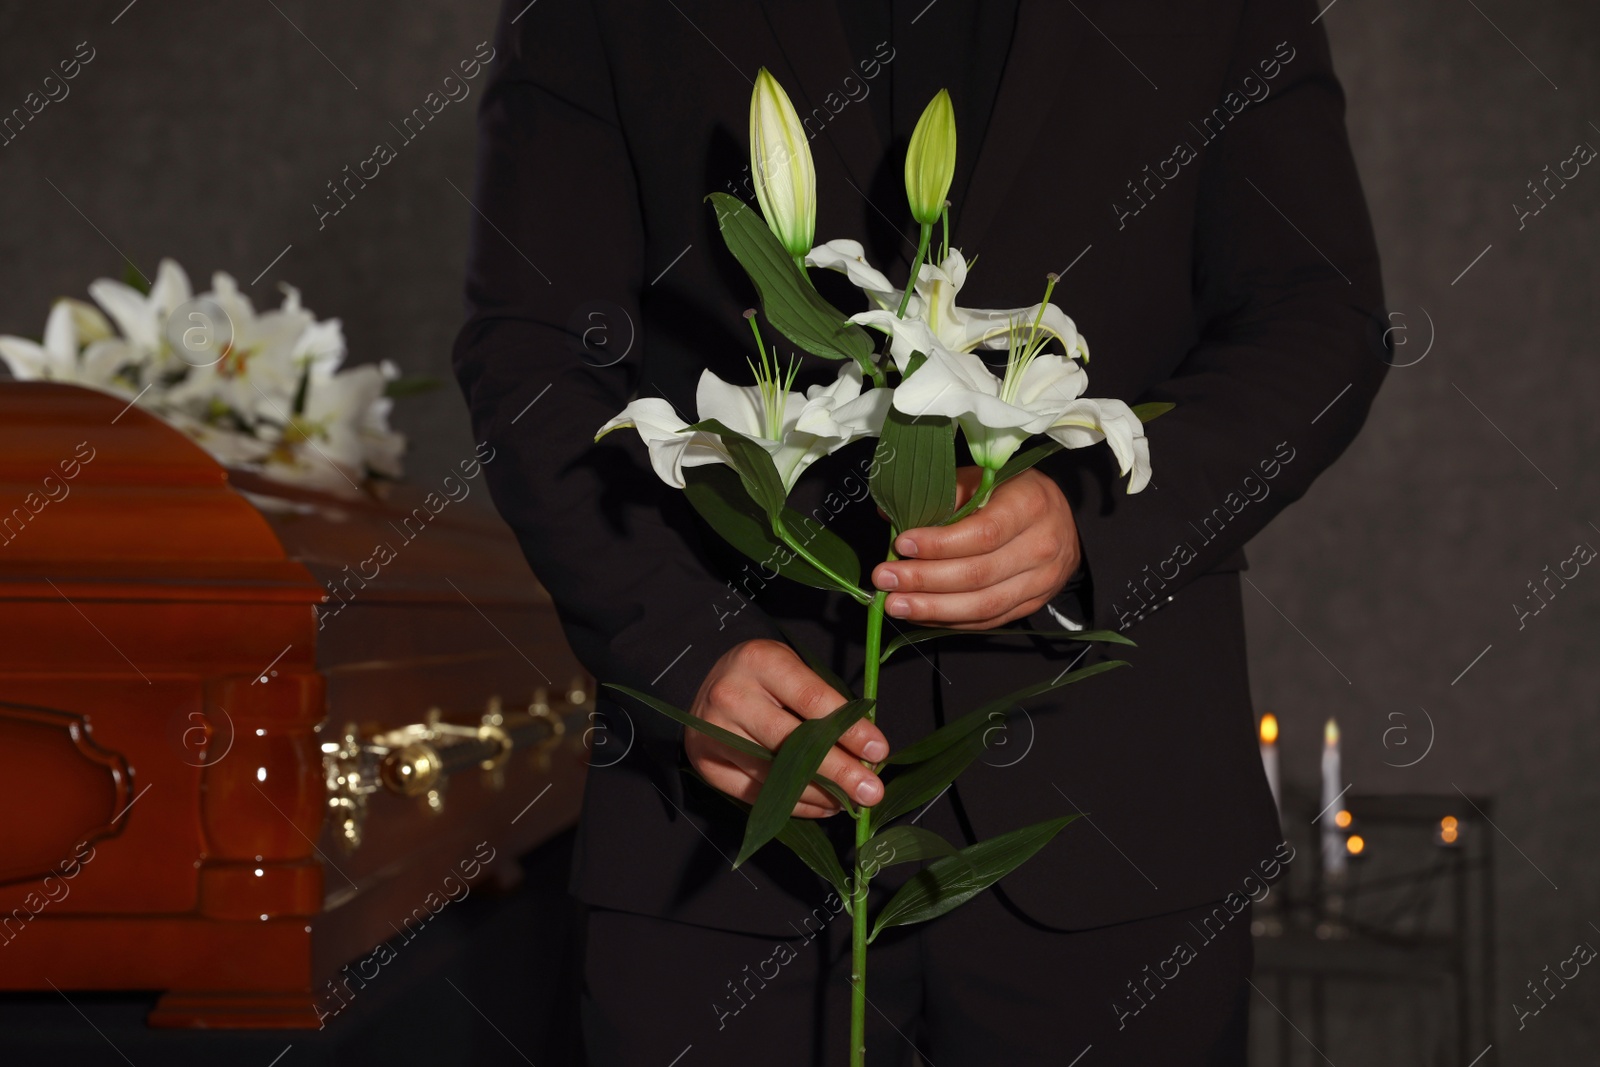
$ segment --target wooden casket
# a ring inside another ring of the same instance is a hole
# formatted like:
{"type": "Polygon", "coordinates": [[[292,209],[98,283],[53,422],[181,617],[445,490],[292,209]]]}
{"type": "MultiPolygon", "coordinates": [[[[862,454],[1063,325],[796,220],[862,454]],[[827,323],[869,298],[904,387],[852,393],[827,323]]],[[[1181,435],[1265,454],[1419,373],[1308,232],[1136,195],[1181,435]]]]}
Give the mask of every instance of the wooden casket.
{"type": "Polygon", "coordinates": [[[551,604],[491,507],[480,471],[494,451],[483,445],[437,487],[394,486],[384,500],[301,491],[223,467],[162,421],[109,395],[60,384],[0,382],[0,756],[6,800],[0,819],[0,990],[163,990],[150,1024],[175,1027],[320,1027],[361,981],[348,965],[408,935],[485,878],[514,879],[517,858],[577,819],[593,688],[564,642],[551,604]]]}

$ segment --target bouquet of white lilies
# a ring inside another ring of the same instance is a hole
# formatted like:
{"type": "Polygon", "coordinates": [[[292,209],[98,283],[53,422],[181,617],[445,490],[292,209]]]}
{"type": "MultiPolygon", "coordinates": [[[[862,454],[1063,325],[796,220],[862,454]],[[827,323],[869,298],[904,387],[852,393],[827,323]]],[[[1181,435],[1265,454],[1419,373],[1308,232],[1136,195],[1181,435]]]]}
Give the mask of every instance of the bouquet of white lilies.
{"type": "MultiPolygon", "coordinates": [[[[826,754],[852,724],[875,713],[881,664],[909,644],[976,631],[919,629],[882,644],[885,593],[861,588],[862,563],[847,542],[787,507],[789,493],[811,463],[862,438],[877,438],[870,492],[888,520],[890,546],[902,530],[952,523],[984,506],[995,487],[1056,451],[1107,442],[1135,493],[1151,478],[1143,421],[1169,407],[1086,397],[1088,348],[1069,317],[1049,301],[1058,279],[1049,276],[1040,304],[1007,310],[969,310],[954,303],[970,269],[960,250],[949,248],[949,192],[955,161],[954,111],[944,90],[929,103],[916,126],[905,161],[906,190],[921,234],[908,288],[898,290],[851,239],[814,244],[816,184],[805,129],[780,84],[763,68],[756,80],[749,119],[752,165],[762,216],[729,194],[711,193],[723,239],[756,286],[767,323],[802,351],[843,363],[832,384],[793,391],[798,365],[764,340],[755,310],[746,312],[754,338],[753,385],[735,385],[704,370],[697,389],[697,422],[686,424],[663,398],[638,398],[599,429],[598,437],[624,426],[638,430],[657,475],[685,493],[707,523],[739,550],[793,580],[846,594],[867,607],[864,677],[857,693],[814,660],[811,665],[850,699],[830,716],[804,721],[773,751],[633,689],[614,686],[675,720],[772,765],[748,819],[736,866],[776,838],[837,889],[853,921],[851,1065],[863,1063],[866,947],[884,928],[935,919],[987,888],[1038,851],[1076,816],[1057,817],[962,849],[915,825],[889,825],[936,797],[983,751],[989,729],[1022,700],[1122,665],[1118,660],[1102,662],[1000,697],[870,767],[887,774],[882,802],[871,808],[856,804],[817,770],[826,754]],[[813,782],[831,793],[856,824],[855,849],[841,859],[815,821],[791,816],[802,791],[813,782]],[[807,268],[840,271],[865,294],[870,308],[849,316],[831,306],[813,286],[807,268]],[[879,909],[869,931],[868,887],[886,855],[892,863],[931,861],[879,909]],[[982,477],[975,494],[958,509],[954,443],[958,429],[982,477]],[[997,375],[975,352],[1007,350],[1005,370],[997,375]],[[943,236],[937,263],[927,261],[936,224],[943,236]]],[[[1131,644],[1110,631],[1050,631],[1043,636],[1131,644]]]]}
{"type": "Polygon", "coordinates": [[[112,393],[151,411],[184,432],[222,464],[253,470],[280,481],[344,493],[372,478],[399,478],[405,439],[386,425],[393,395],[426,385],[401,378],[392,362],[340,368],[346,349],[339,319],[318,321],[302,304],[298,290],[285,284],[282,307],[258,313],[230,275],[217,271],[209,291],[195,296],[185,270],[169,258],[161,260],[154,283],[145,288],[102,277],[88,287],[95,304],[63,297],[52,306],[41,341],[0,335],[0,355],[16,378],[68,382],[112,393]]]}

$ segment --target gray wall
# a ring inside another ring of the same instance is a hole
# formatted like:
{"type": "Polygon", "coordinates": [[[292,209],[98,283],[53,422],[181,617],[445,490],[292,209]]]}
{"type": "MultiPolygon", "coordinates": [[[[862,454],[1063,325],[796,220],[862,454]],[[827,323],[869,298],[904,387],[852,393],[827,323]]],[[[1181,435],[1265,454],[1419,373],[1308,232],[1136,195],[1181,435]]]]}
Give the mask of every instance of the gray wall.
{"type": "Polygon", "coordinates": [[[123,276],[122,253],[152,278],[162,256],[174,257],[202,290],[215,270],[231,272],[259,308],[279,305],[279,281],[296,285],[312,312],[342,319],[352,362],[391,358],[408,373],[443,377],[443,389],[399,403],[398,425],[412,440],[407,474],[420,485],[432,486],[473,449],[459,392],[449,377],[448,351],[461,319],[461,278],[466,252],[475,131],[473,112],[486,77],[480,73],[468,98],[445,108],[408,144],[393,129],[490,37],[498,5],[489,0],[442,0],[404,5],[273,3],[221,4],[110,0],[99,4],[0,5],[0,99],[6,114],[86,40],[96,55],[69,84],[71,95],[44,108],[21,136],[0,149],[0,332],[37,337],[52,299],[65,294],[82,298],[92,278],[123,276]],[[312,205],[332,203],[326,185],[371,156],[378,141],[394,144],[397,156],[339,214],[320,221],[312,205]],[[247,285],[290,245],[289,251],[253,286],[247,285]]]}
{"type": "MultiPolygon", "coordinates": [[[[1600,547],[1593,400],[1600,396],[1595,293],[1600,290],[1600,168],[1589,166],[1522,230],[1513,207],[1533,179],[1585,141],[1600,148],[1595,56],[1600,54],[1600,7],[1578,0],[1516,5],[1499,0],[1337,0],[1325,17],[1350,100],[1350,124],[1383,251],[1390,302],[1406,340],[1394,369],[1366,432],[1343,461],[1254,543],[1246,597],[1257,707],[1280,714],[1288,779],[1314,785],[1321,721],[1336,715],[1345,729],[1346,766],[1359,791],[1491,793],[1499,802],[1500,1062],[1533,1065],[1587,1062],[1600,1032],[1600,977],[1582,976],[1520,1033],[1509,1005],[1524,983],[1600,930],[1600,780],[1590,771],[1600,757],[1599,572],[1590,566],[1522,629],[1511,605],[1582,541],[1600,547]]],[[[470,189],[474,99],[449,106],[351,205],[319,231],[312,205],[345,164],[353,165],[490,33],[490,0],[378,5],[136,3],[111,3],[6,6],[0,13],[0,108],[8,109],[85,39],[98,55],[0,159],[0,332],[37,334],[50,300],[122,269],[115,245],[151,274],[160,255],[176,256],[200,283],[219,268],[247,283],[290,243],[294,247],[250,290],[259,303],[275,304],[279,279],[300,285],[312,310],[343,318],[354,359],[392,358],[410,372],[447,376],[470,209],[450,183],[470,189]]],[[[448,387],[402,405],[396,423],[412,438],[411,476],[428,485],[471,450],[463,405],[448,387]]],[[[1336,1028],[1325,1051],[1337,1062],[1358,1028],[1336,1028]]]]}
{"type": "MultiPolygon", "coordinates": [[[[1537,215],[1520,221],[1512,204],[1528,202],[1527,183],[1586,143],[1600,150],[1600,7],[1579,0],[1534,4],[1458,0],[1339,0],[1325,18],[1349,101],[1349,122],[1384,261],[1387,294],[1406,339],[1393,368],[1363,435],[1306,499],[1283,514],[1249,549],[1256,591],[1244,587],[1256,705],[1282,716],[1287,776],[1314,783],[1321,721],[1336,715],[1345,730],[1345,766],[1358,791],[1492,794],[1498,802],[1499,994],[1494,1001],[1503,1064],[1593,1063],[1600,1026],[1600,980],[1584,973],[1519,1032],[1511,1003],[1582,940],[1599,947],[1600,843],[1600,569],[1588,565],[1538,614],[1519,621],[1513,602],[1538,606],[1526,587],[1586,542],[1600,550],[1600,433],[1593,410],[1600,393],[1595,337],[1600,327],[1600,166],[1588,165],[1537,215]],[[1429,715],[1437,732],[1432,752],[1410,769],[1427,742],[1429,715]]],[[[1337,1040],[1325,1052],[1341,1064],[1337,1040]]]]}

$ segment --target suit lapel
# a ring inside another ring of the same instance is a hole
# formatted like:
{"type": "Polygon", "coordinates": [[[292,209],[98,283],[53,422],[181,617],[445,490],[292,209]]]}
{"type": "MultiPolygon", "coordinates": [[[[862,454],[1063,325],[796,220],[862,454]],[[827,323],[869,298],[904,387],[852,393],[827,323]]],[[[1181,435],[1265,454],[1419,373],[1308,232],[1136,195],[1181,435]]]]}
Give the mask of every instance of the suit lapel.
{"type": "Polygon", "coordinates": [[[812,143],[825,142],[863,196],[886,149],[870,107],[850,102],[844,93],[843,80],[850,75],[860,81],[859,58],[850,54],[848,39],[834,3],[811,0],[762,0],[761,9],[774,36],[783,62],[768,65],[791,96],[794,105],[813,136],[812,143]]]}
{"type": "Polygon", "coordinates": [[[953,243],[973,254],[989,228],[1041,132],[1052,99],[1071,90],[1075,54],[1084,35],[1095,32],[1073,5],[1054,0],[1021,0],[1013,40],[990,119],[970,181],[961,198],[951,197],[955,206],[953,243]]]}

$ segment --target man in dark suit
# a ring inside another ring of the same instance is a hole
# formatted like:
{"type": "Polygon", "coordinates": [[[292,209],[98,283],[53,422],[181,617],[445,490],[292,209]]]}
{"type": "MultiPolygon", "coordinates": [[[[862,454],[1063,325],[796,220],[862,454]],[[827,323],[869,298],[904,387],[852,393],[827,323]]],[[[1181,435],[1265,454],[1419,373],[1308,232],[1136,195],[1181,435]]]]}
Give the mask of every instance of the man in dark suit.
{"type": "MultiPolygon", "coordinates": [[[[861,666],[862,609],[845,597],[763,580],[651,474],[636,441],[591,436],[634,395],[662,395],[688,416],[702,368],[739,381],[751,344],[740,314],[755,295],[719,239],[707,192],[750,193],[745,137],[750,79],[763,64],[784,84],[806,122],[819,183],[818,239],[864,236],[873,263],[903,281],[915,246],[899,178],[905,140],[926,99],[948,85],[960,123],[951,244],[981,258],[961,296],[963,305],[1006,307],[1035,301],[1047,271],[1062,273],[1054,298],[1091,342],[1091,395],[1177,405],[1148,428],[1155,483],[1130,497],[1105,446],[1061,453],[999,492],[984,513],[941,531],[909,531],[913,558],[873,569],[896,625],[1072,624],[1125,630],[1138,644],[1126,668],[1030,702],[979,763],[916,818],[959,845],[1069,811],[1088,814],[998,887],[943,918],[879,938],[868,974],[872,1062],[959,1064],[1230,1064],[1244,1061],[1250,908],[1293,855],[1280,835],[1254,743],[1239,588],[1243,545],[1338,456],[1357,432],[1383,374],[1379,267],[1325,38],[1309,0],[976,0],[622,4],[606,0],[512,0],[503,13],[493,82],[484,97],[467,315],[453,358],[477,430],[502,456],[488,472],[494,499],[556,603],[575,651],[600,679],[632,685],[769,744],[843,700],[791,650],[805,647],[846,677],[861,666]]],[[[572,890],[589,905],[583,1023],[593,1063],[824,1064],[844,1054],[848,924],[837,896],[779,847],[730,871],[743,823],[737,808],[679,771],[686,759],[719,789],[752,796],[758,768],[644,708],[607,703],[588,785],[572,890]]],[[[1084,647],[1013,637],[950,640],[897,656],[885,670],[878,724],[851,733],[824,770],[870,803],[880,786],[858,759],[910,741],[988,698],[1061,673],[1084,647]]],[[[853,543],[864,560],[882,559],[886,531],[863,487],[869,445],[818,462],[790,501],[853,543]]],[[[847,287],[824,289],[846,312],[860,309],[847,287]]],[[[799,813],[823,816],[832,804],[813,791],[799,813]]],[[[890,890],[915,868],[900,865],[875,881],[890,890]]],[[[808,360],[801,386],[836,370],[808,360]]]]}

